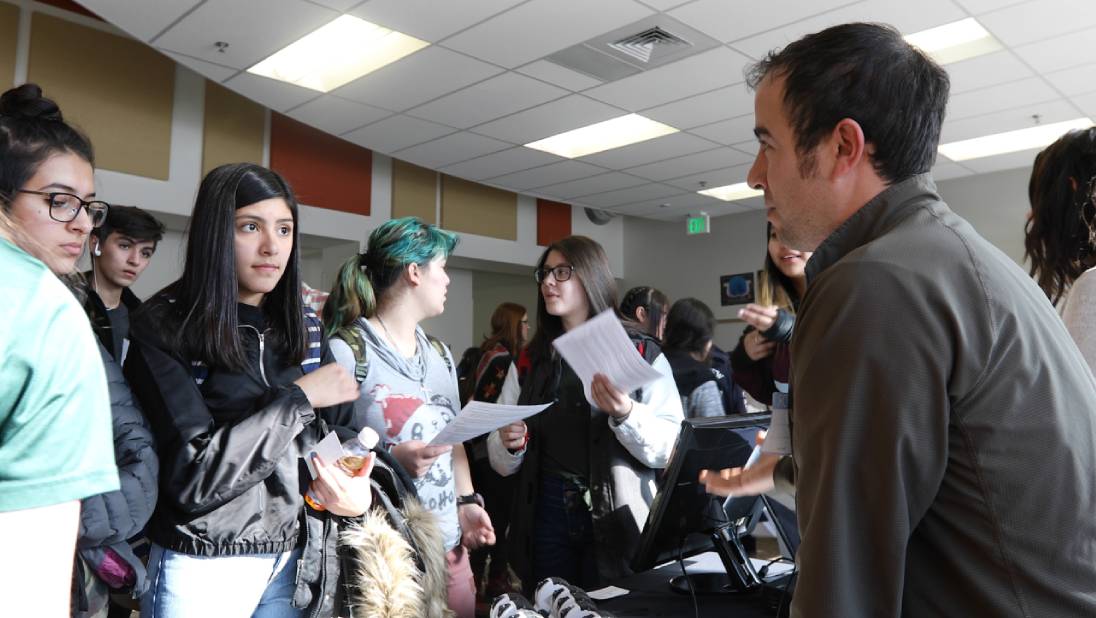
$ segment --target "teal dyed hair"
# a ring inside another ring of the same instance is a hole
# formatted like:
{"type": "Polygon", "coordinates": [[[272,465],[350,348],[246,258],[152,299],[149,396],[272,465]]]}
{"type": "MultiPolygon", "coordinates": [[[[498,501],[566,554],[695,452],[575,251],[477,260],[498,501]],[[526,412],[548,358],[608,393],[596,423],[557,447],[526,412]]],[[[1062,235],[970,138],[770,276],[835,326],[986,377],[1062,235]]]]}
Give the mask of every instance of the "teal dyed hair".
{"type": "Polygon", "coordinates": [[[376,312],[379,300],[398,279],[409,264],[424,266],[436,258],[451,256],[459,240],[456,234],[424,222],[416,217],[406,217],[385,222],[370,234],[366,253],[355,256],[346,261],[339,270],[334,287],[324,306],[323,319],[329,337],[346,328],[360,317],[372,317],[376,312]]]}

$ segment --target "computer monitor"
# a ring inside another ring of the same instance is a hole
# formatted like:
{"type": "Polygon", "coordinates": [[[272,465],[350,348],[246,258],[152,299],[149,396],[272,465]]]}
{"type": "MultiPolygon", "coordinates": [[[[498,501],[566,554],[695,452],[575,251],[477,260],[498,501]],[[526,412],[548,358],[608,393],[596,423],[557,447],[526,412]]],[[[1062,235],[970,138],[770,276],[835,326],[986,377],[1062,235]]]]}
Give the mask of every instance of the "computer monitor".
{"type": "Polygon", "coordinates": [[[750,532],[767,506],[765,501],[756,496],[733,497],[726,500],[707,493],[698,481],[700,470],[717,470],[744,466],[754,449],[756,431],[768,427],[770,414],[754,414],[690,419],[684,420],[668,465],[659,480],[658,489],[643,529],[632,567],[637,572],[647,570],[661,564],[714,549],[720,556],[728,573],[702,577],[691,576],[687,582],[671,581],[673,588],[689,590],[686,585],[702,591],[743,591],[755,589],[762,583],[739,539],[750,532]]]}

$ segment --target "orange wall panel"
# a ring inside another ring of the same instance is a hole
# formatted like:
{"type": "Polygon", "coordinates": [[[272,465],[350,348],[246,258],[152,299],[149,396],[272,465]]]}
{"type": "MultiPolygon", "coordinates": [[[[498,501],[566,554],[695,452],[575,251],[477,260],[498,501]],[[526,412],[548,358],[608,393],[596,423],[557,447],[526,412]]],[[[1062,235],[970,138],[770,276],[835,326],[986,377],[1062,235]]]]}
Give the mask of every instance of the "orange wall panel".
{"type": "Polygon", "coordinates": [[[270,167],[285,177],[293,188],[300,203],[323,208],[368,216],[371,210],[372,151],[350,143],[280,114],[272,113],[270,135],[270,167]]]}
{"type": "Polygon", "coordinates": [[[572,208],[570,204],[537,198],[537,245],[542,246],[547,246],[572,234],[572,208]]]}

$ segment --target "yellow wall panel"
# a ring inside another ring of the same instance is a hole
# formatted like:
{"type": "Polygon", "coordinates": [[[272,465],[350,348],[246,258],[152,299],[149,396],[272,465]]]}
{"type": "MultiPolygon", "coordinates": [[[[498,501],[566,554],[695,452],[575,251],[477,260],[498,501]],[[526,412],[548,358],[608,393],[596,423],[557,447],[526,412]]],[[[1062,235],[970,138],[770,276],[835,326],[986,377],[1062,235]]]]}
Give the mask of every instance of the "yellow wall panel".
{"type": "Polygon", "coordinates": [[[396,159],[392,159],[392,219],[415,216],[429,223],[436,223],[437,185],[437,172],[396,159]]]}
{"type": "Polygon", "coordinates": [[[15,62],[18,36],[19,7],[10,4],[0,3],[0,85],[4,89],[14,85],[15,62]]]}
{"type": "Polygon", "coordinates": [[[65,118],[86,132],[94,145],[97,167],[167,181],[170,163],[175,63],[139,41],[111,34],[36,12],[32,17],[28,75],[28,81],[39,83],[48,97],[58,102],[65,118]]]}
{"type": "Polygon", "coordinates": [[[515,241],[517,240],[517,194],[450,176],[443,176],[441,200],[442,227],[449,230],[515,241]]]}
{"type": "Polygon", "coordinates": [[[260,105],[216,83],[207,81],[205,91],[202,175],[222,164],[243,162],[262,163],[265,128],[265,109],[260,105]]]}

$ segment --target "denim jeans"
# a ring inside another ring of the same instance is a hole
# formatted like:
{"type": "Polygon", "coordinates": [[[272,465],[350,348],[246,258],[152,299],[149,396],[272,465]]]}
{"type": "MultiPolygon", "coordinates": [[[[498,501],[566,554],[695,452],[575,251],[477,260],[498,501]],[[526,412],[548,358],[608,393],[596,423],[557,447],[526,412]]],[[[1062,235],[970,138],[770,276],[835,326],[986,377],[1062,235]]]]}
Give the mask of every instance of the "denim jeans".
{"type": "Polygon", "coordinates": [[[570,583],[585,589],[597,588],[598,577],[590,508],[584,497],[586,490],[572,482],[556,476],[544,475],[541,480],[533,529],[533,582],[522,582],[527,591],[531,591],[539,582],[548,577],[561,577],[570,583]]]}
{"type": "Polygon", "coordinates": [[[301,552],[297,550],[280,554],[206,557],[178,553],[153,544],[148,564],[149,590],[141,597],[141,618],[300,618],[305,611],[290,606],[295,587],[296,568],[301,552]]]}

